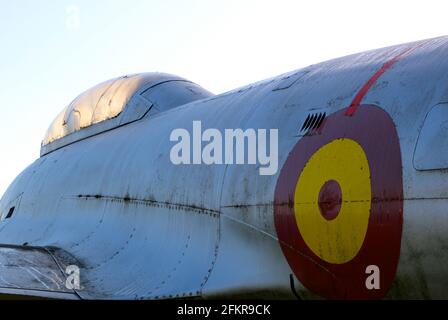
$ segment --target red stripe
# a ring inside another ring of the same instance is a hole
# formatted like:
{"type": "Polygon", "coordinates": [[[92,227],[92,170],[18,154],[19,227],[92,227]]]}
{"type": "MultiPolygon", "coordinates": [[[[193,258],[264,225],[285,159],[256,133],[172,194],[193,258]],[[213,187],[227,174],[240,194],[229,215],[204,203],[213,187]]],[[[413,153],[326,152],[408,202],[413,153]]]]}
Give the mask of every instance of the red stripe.
{"type": "Polygon", "coordinates": [[[355,97],[350,105],[347,109],[345,115],[352,116],[361,103],[366,94],[379,78],[390,68],[402,57],[411,51],[421,46],[424,43],[421,43],[413,47],[408,48],[382,65],[382,66],[363,86],[355,97]]]}

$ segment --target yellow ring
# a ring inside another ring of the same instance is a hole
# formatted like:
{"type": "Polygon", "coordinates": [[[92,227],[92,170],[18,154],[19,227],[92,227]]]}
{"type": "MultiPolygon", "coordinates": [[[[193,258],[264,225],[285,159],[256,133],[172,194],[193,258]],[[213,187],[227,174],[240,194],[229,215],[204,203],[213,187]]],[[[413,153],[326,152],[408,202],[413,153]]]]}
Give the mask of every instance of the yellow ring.
{"type": "Polygon", "coordinates": [[[370,172],[368,160],[362,147],[352,139],[337,139],[323,146],[309,159],[298,180],[295,191],[295,212],[296,222],[303,239],[309,248],[324,261],[335,264],[343,264],[353,259],[362,247],[367,231],[371,205],[371,189],[370,172]],[[342,191],[342,204],[338,216],[332,220],[327,220],[321,215],[318,203],[319,192],[324,184],[330,180],[334,180],[339,183],[342,191]]]}

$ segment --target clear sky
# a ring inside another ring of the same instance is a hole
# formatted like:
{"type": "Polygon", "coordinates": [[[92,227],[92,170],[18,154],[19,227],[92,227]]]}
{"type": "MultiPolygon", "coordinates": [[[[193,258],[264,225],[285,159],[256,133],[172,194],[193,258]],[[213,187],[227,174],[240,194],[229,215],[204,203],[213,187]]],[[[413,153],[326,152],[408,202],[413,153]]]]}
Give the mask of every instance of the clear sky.
{"type": "Polygon", "coordinates": [[[88,0],[0,0],[0,116],[0,197],[17,174],[39,157],[40,143],[54,116],[81,92],[102,81],[125,74],[148,71],[158,71],[176,74],[196,82],[214,93],[220,93],[237,87],[326,60],[361,51],[448,34],[448,1],[378,0],[373,1],[313,0],[270,1],[256,0],[88,0]]]}

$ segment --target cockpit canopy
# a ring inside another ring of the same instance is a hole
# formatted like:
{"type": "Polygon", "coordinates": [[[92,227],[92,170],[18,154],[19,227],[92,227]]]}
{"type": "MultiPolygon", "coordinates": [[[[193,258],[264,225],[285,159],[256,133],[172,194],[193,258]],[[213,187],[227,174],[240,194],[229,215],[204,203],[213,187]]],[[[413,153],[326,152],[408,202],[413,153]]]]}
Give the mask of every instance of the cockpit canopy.
{"type": "Polygon", "coordinates": [[[42,143],[41,152],[42,156],[69,144],[141,119],[147,115],[165,111],[184,104],[209,97],[214,95],[201,87],[185,79],[172,75],[160,73],[144,73],[121,77],[104,82],[82,93],[59,114],[50,126],[42,143]]]}

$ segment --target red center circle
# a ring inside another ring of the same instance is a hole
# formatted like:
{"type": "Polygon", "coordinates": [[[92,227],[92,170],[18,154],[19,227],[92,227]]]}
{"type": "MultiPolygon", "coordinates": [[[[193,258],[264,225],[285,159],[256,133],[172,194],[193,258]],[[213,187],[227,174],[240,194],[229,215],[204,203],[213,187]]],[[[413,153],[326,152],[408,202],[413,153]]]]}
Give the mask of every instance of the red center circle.
{"type": "Polygon", "coordinates": [[[338,215],[340,211],[342,202],[342,191],[339,183],[334,180],[328,180],[322,187],[319,193],[318,202],[319,208],[322,215],[326,220],[331,220],[335,219],[338,215]]]}

